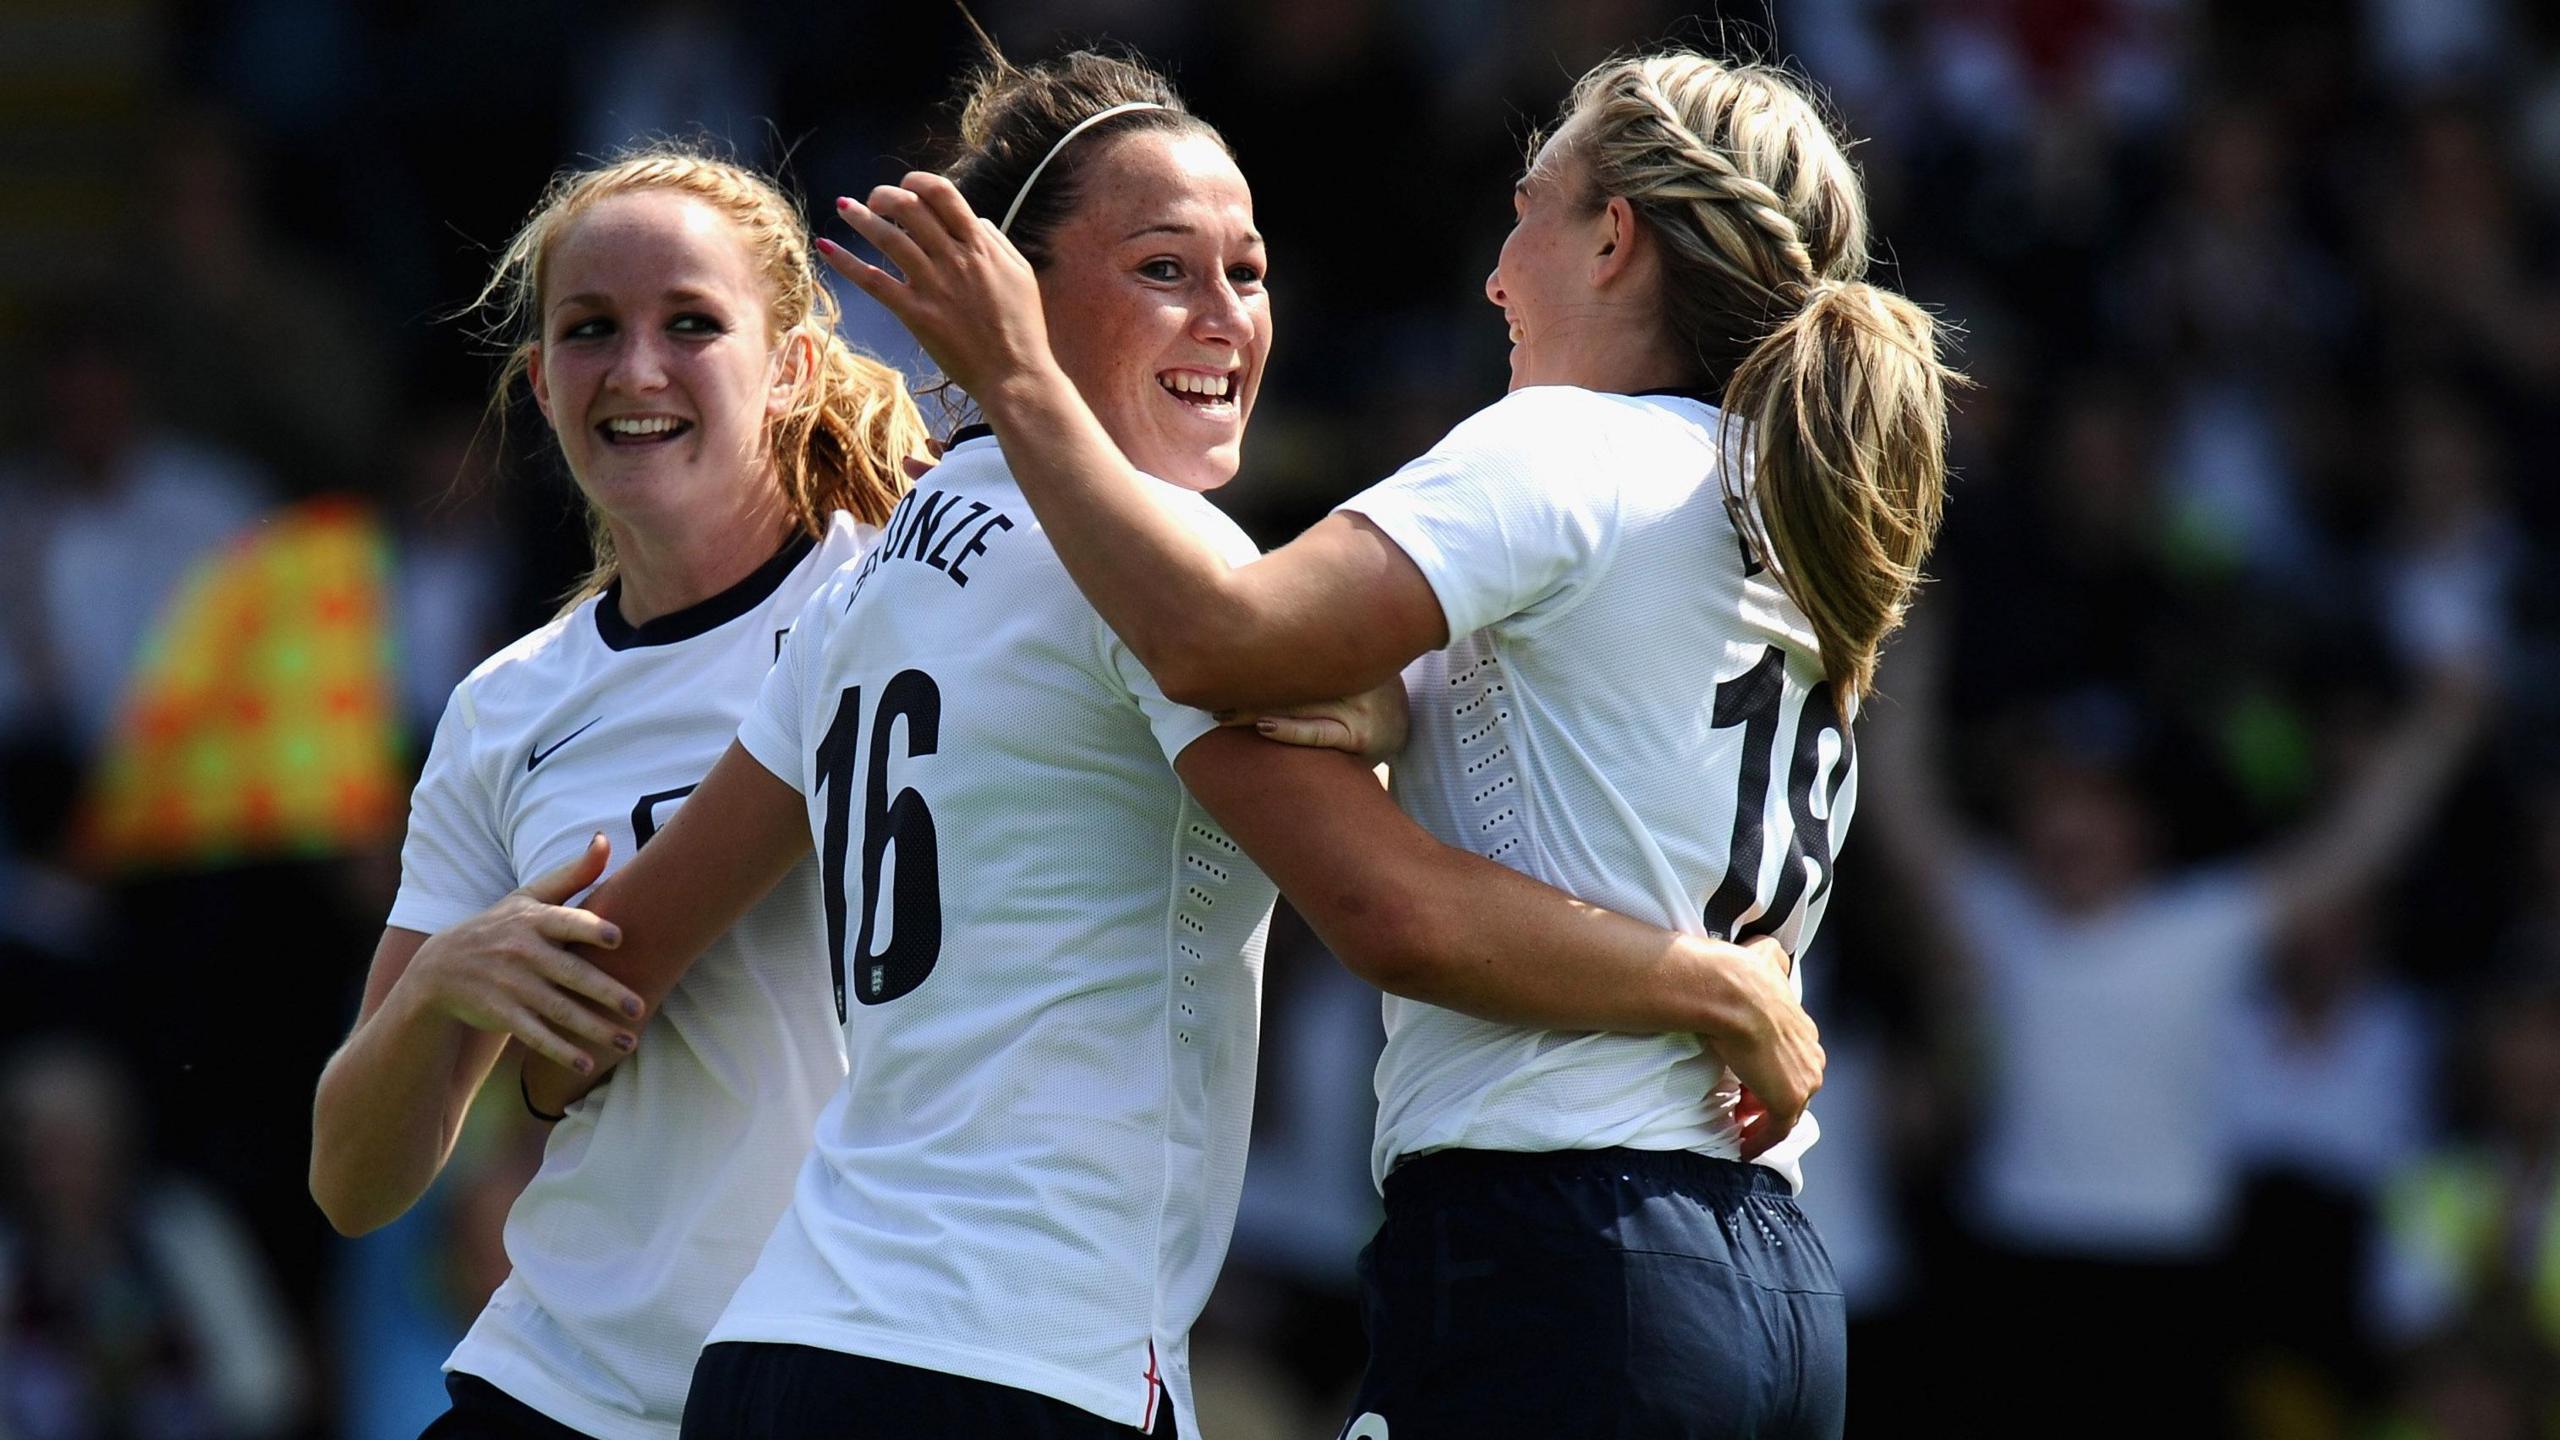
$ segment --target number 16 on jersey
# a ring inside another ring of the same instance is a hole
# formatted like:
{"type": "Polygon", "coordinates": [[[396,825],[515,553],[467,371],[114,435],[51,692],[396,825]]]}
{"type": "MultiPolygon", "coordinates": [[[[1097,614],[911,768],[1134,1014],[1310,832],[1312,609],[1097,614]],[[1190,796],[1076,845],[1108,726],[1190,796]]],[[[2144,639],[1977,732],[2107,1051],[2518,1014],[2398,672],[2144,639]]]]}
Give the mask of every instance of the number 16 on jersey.
{"type": "Polygon", "coordinates": [[[888,770],[893,729],[904,720],[906,759],[936,754],[941,710],[940,690],[930,675],[910,668],[897,674],[881,688],[866,755],[862,746],[864,687],[847,687],[815,754],[818,786],[827,804],[820,858],[836,1009],[841,1024],[847,1014],[847,879],[856,761],[862,759],[861,921],[853,950],[857,997],[864,1004],[884,1004],[912,992],[931,974],[939,955],[942,928],[935,822],[922,796],[910,787],[888,797],[888,770]],[[881,906],[879,888],[884,862],[895,848],[888,946],[875,953],[875,925],[881,906]]]}

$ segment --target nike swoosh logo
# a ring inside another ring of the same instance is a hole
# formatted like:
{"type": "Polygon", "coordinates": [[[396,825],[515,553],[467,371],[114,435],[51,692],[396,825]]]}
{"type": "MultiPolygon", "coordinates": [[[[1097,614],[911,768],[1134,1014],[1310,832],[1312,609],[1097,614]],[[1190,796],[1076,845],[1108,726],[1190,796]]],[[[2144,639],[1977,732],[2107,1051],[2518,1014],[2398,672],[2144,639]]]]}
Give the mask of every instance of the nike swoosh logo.
{"type": "Polygon", "coordinates": [[[537,748],[529,754],[526,772],[530,773],[546,759],[604,718],[600,716],[591,720],[549,748],[537,748]]]}

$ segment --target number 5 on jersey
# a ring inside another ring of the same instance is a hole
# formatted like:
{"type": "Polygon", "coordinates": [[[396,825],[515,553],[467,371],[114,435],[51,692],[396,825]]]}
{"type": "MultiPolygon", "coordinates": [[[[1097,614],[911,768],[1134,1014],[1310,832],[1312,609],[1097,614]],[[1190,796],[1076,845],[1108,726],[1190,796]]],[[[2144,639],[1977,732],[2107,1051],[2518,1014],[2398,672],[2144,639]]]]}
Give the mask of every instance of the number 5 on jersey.
{"type": "MultiPolygon", "coordinates": [[[[904,719],[907,759],[936,754],[941,706],[939,687],[925,672],[906,669],[882,687],[865,763],[861,874],[861,922],[852,953],[857,963],[855,994],[865,1004],[884,1004],[912,992],[930,975],[938,959],[942,929],[935,827],[929,807],[912,787],[887,796],[892,728],[904,719]],[[874,952],[883,864],[894,846],[895,868],[887,948],[874,952]]],[[[815,753],[819,788],[827,802],[821,865],[835,1002],[840,1024],[847,1016],[847,871],[855,768],[863,725],[863,687],[843,689],[837,711],[815,753]]]]}

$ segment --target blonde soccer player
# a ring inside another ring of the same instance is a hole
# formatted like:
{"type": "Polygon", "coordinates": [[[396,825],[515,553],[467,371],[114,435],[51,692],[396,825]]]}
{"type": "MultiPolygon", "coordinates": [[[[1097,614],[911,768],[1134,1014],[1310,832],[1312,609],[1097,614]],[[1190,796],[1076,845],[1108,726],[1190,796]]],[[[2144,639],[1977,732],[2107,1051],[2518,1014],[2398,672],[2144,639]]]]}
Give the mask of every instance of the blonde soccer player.
{"type": "MultiPolygon", "coordinates": [[[[827,250],[827,258],[900,316],[1011,442],[1018,484],[1077,584],[1170,697],[1214,709],[1267,707],[1404,678],[1413,737],[1394,771],[1397,801],[1434,835],[1598,904],[1699,936],[1774,936],[1800,953],[1822,916],[1856,796],[1851,721],[1916,582],[1942,507],[1946,376],[1926,313],[1869,281],[1865,203],[1841,145],[1799,83],[1781,70],[1676,51],[1610,62],[1585,75],[1515,189],[1516,223],[1485,286],[1512,339],[1510,393],[1287,547],[1239,568],[1167,520],[1067,370],[1036,269],[942,177],[915,174],[848,213],[904,278],[827,250]]],[[[1390,994],[1374,1162],[1388,1217],[1362,1262],[1372,1358],[1348,1435],[1367,1440],[1468,1436],[1835,1436],[1842,1427],[1846,1316],[1826,1256],[1793,1198],[1812,1127],[1778,1145],[1792,1114],[1754,1103],[1750,1064],[1707,1035],[1600,1034],[1390,994]]]]}
{"type": "Polygon", "coordinates": [[[501,406],[524,380],[590,510],[596,562],[576,601],[557,619],[486,660],[454,690],[414,796],[400,884],[351,1035],[323,1072],[315,1106],[311,1190],[336,1227],[355,1235],[385,1224],[415,1203],[449,1155],[466,1111],[507,1048],[590,1066],[577,1044],[635,1053],[612,1089],[555,1121],[539,1170],[507,1216],[511,1271],[446,1365],[453,1405],[430,1436],[672,1440],[697,1348],[786,1204],[819,1107],[840,1083],[845,1063],[825,981],[821,887],[806,864],[709,944],[682,987],[643,1001],[566,946],[612,943],[611,927],[568,905],[608,864],[648,846],[727,745],[810,593],[865,545],[906,487],[902,465],[926,436],[900,374],[844,346],[797,207],[759,173],[705,155],[659,147],[559,178],[499,261],[486,293],[512,348],[498,385],[501,406]]]}

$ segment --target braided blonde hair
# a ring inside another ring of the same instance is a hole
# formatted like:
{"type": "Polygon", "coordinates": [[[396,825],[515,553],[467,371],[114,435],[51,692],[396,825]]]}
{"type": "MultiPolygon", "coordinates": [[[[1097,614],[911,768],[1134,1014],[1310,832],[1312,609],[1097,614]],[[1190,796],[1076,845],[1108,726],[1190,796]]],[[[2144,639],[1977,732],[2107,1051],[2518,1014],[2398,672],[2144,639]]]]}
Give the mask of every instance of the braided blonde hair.
{"type": "Polygon", "coordinates": [[[1963,379],[1940,361],[1933,319],[1906,298],[1865,282],[1869,234],[1861,185],[1838,140],[1800,84],[1782,69],[1677,51],[1607,62],[1582,77],[1567,104],[1566,123],[1589,167],[1592,207],[1623,197],[1663,243],[1665,311],[1672,334],[1708,384],[1721,388],[1727,426],[1738,420],[1747,464],[1726,466],[1727,498],[1747,541],[1812,623],[1829,680],[1850,699],[1870,690],[1880,644],[1902,621],[1943,512],[1947,388],[1963,379]]]}
{"type": "MultiPolygon", "coordinates": [[[[574,221],[607,197],[652,190],[672,191],[703,202],[735,224],[767,291],[769,328],[778,346],[795,334],[806,336],[817,359],[790,408],[769,420],[765,440],[777,482],[800,532],[822,536],[835,510],[881,525],[910,485],[902,461],[923,454],[928,431],[900,371],[853,349],[838,336],[839,304],[817,275],[810,232],[798,209],[772,180],[746,167],[679,144],[659,143],[625,153],[603,166],[556,175],[524,225],[503,250],[472,308],[488,317],[485,333],[507,349],[490,403],[503,420],[506,403],[539,341],[547,256],[574,221]]],[[[566,602],[568,609],[604,590],[617,573],[617,557],[602,515],[589,506],[591,569],[566,602]]]]}

